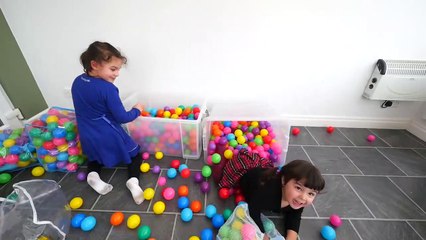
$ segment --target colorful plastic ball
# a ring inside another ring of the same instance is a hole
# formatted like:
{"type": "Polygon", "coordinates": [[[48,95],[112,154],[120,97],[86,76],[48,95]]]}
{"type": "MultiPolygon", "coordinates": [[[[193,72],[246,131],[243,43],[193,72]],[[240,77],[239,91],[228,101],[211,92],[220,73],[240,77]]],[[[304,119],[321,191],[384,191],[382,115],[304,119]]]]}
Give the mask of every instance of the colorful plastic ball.
{"type": "Polygon", "coordinates": [[[79,213],[75,215],[71,220],[71,226],[75,228],[79,228],[81,227],[81,223],[86,217],[86,215],[82,213],[79,213]]]}
{"type": "Polygon", "coordinates": [[[335,130],[334,127],[330,126],[329,125],[326,129],[327,133],[332,134],[334,131],[335,130]]]}
{"type": "Polygon", "coordinates": [[[77,176],[77,180],[80,181],[85,181],[87,177],[87,173],[82,171],[78,173],[77,176]]]}
{"type": "Polygon", "coordinates": [[[153,199],[153,198],[155,194],[155,192],[153,188],[146,188],[143,193],[144,198],[145,200],[149,200],[153,199]]]}
{"type": "Polygon", "coordinates": [[[193,212],[196,213],[200,212],[202,209],[202,205],[201,201],[197,200],[195,200],[191,202],[190,207],[193,212]]]}
{"type": "Polygon", "coordinates": [[[161,201],[157,201],[153,206],[153,212],[158,215],[163,213],[164,212],[166,207],[165,203],[161,201]]]}
{"type": "Polygon", "coordinates": [[[368,135],[367,137],[367,141],[370,142],[374,142],[376,139],[375,135],[368,135]]]}
{"type": "Polygon", "coordinates": [[[228,208],[226,208],[223,213],[223,218],[224,216],[225,222],[232,214],[232,210],[228,208]]]}
{"type": "Polygon", "coordinates": [[[175,159],[171,161],[170,166],[172,168],[178,169],[180,165],[180,161],[176,159],[175,159]]]}
{"type": "Polygon", "coordinates": [[[184,208],[181,212],[181,217],[182,221],[187,222],[191,221],[193,216],[193,213],[191,209],[189,208],[184,208]]]}
{"type": "Polygon", "coordinates": [[[232,159],[233,155],[233,154],[232,150],[228,149],[224,151],[224,157],[229,160],[232,159]]]}
{"type": "Polygon", "coordinates": [[[149,172],[150,168],[150,167],[149,163],[142,163],[140,166],[140,171],[143,173],[149,172]]]}
{"type": "Polygon", "coordinates": [[[327,226],[322,227],[321,232],[322,237],[326,240],[335,240],[336,238],[336,233],[334,229],[330,226],[326,225],[327,226]]]}
{"type": "Polygon", "coordinates": [[[241,229],[241,234],[243,239],[255,239],[256,237],[256,231],[255,227],[252,224],[248,223],[244,223],[241,229]]]}
{"type": "Polygon", "coordinates": [[[141,219],[139,215],[135,214],[131,215],[127,220],[127,227],[130,229],[135,229],[140,225],[141,219]]]}
{"type": "Polygon", "coordinates": [[[207,218],[212,218],[217,212],[217,210],[215,206],[211,204],[207,205],[207,206],[205,210],[205,213],[207,218]]]}
{"type": "Polygon", "coordinates": [[[180,164],[178,168],[178,171],[181,172],[185,169],[188,169],[188,166],[185,164],[180,164]]]}
{"type": "Polygon", "coordinates": [[[81,227],[80,225],[81,230],[86,231],[84,232],[90,231],[95,227],[97,222],[95,217],[93,216],[89,216],[85,218],[84,218],[82,222],[81,223],[81,227]]]}
{"type": "Polygon", "coordinates": [[[84,201],[83,200],[81,197],[74,197],[70,202],[69,204],[72,210],[73,209],[78,209],[82,206],[84,201]]]}
{"type": "Polygon", "coordinates": [[[166,188],[162,191],[162,195],[165,200],[172,200],[175,196],[175,190],[173,188],[169,187],[166,188]]]}
{"type": "Polygon", "coordinates": [[[149,155],[150,156],[148,152],[144,152],[142,155],[142,159],[145,160],[149,159],[149,155]]]}
{"type": "Polygon", "coordinates": [[[202,167],[202,171],[201,172],[203,177],[207,178],[211,176],[212,172],[211,168],[209,168],[211,167],[206,165],[202,167]]]}
{"type": "Polygon", "coordinates": [[[174,179],[177,175],[177,170],[174,168],[169,168],[167,172],[167,177],[171,179],[174,179]]]}
{"type": "Polygon", "coordinates": [[[31,172],[34,177],[38,177],[42,176],[45,172],[45,169],[43,167],[39,166],[35,167],[34,167],[31,172]]]}
{"type": "Polygon", "coordinates": [[[342,225],[342,221],[340,217],[338,215],[334,214],[332,214],[329,219],[329,220],[332,226],[333,225],[335,227],[340,227],[342,225]]]}
{"type": "Polygon", "coordinates": [[[201,240],[213,240],[214,238],[214,234],[212,229],[206,228],[202,230],[200,234],[201,240]]]}
{"type": "Polygon", "coordinates": [[[143,225],[138,228],[138,239],[141,240],[147,240],[151,235],[151,229],[150,227],[146,225],[143,225]]]}
{"type": "Polygon", "coordinates": [[[110,218],[110,224],[113,226],[119,226],[124,220],[124,214],[121,212],[116,212],[112,214],[110,218]]]}
{"type": "Polygon", "coordinates": [[[218,229],[223,225],[225,221],[223,215],[219,214],[215,214],[212,219],[212,223],[215,228],[218,229]]]}
{"type": "Polygon", "coordinates": [[[190,236],[188,240],[199,240],[201,239],[197,236],[190,236]]]}
{"type": "Polygon", "coordinates": [[[7,139],[3,141],[3,145],[4,147],[9,148],[15,145],[15,140],[11,139],[7,139]]]}
{"type": "Polygon", "coordinates": [[[155,153],[155,157],[157,160],[161,160],[164,156],[165,155],[161,152],[157,152],[155,153]]]}
{"type": "Polygon", "coordinates": [[[5,184],[9,182],[12,178],[11,174],[7,173],[1,173],[0,176],[0,184],[5,184]]]}
{"type": "Polygon", "coordinates": [[[210,190],[210,186],[209,182],[205,181],[203,181],[200,185],[200,189],[202,193],[208,193],[210,190]]]}
{"type": "Polygon", "coordinates": [[[188,197],[184,196],[179,198],[177,204],[178,204],[178,208],[180,209],[183,209],[189,207],[190,202],[188,197]]]}
{"type": "Polygon", "coordinates": [[[243,195],[241,194],[237,195],[236,195],[234,200],[235,204],[239,204],[240,202],[245,201],[245,199],[243,195]]]}
{"type": "Polygon", "coordinates": [[[195,184],[196,183],[201,183],[203,181],[203,177],[201,172],[195,172],[194,176],[193,176],[195,184]]]}
{"type": "Polygon", "coordinates": [[[152,168],[152,172],[156,174],[160,173],[161,169],[161,167],[157,165],[156,165],[152,168]]]}
{"type": "Polygon", "coordinates": [[[167,181],[165,177],[159,177],[158,181],[157,182],[159,186],[164,186],[165,185],[167,181]]]}
{"type": "Polygon", "coordinates": [[[189,190],[188,186],[184,185],[182,185],[178,187],[178,195],[181,196],[188,196],[189,192],[189,190]]]}
{"type": "Polygon", "coordinates": [[[292,135],[296,136],[299,135],[300,131],[300,129],[296,127],[292,129],[292,135]]]}
{"type": "Polygon", "coordinates": [[[215,152],[212,156],[212,162],[215,164],[219,164],[221,160],[221,158],[220,154],[216,153],[215,152]]]}
{"type": "Polygon", "coordinates": [[[189,178],[191,174],[191,172],[189,168],[186,168],[182,170],[181,173],[181,177],[184,178],[189,178]]]}
{"type": "Polygon", "coordinates": [[[225,199],[229,198],[230,194],[230,192],[228,188],[221,188],[219,191],[219,196],[221,199],[225,199]]]}

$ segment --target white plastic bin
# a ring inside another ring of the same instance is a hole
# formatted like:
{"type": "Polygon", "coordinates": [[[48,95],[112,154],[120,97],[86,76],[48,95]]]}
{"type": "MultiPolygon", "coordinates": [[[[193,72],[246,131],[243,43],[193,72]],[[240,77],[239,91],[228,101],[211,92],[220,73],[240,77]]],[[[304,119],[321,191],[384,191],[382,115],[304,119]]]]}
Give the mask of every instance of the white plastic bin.
{"type": "Polygon", "coordinates": [[[131,137],[141,146],[142,151],[151,153],[162,152],[164,155],[181,157],[191,159],[198,159],[201,154],[202,145],[201,141],[202,133],[201,123],[206,111],[206,104],[204,99],[187,96],[165,95],[161,95],[150,96],[139,93],[136,93],[131,95],[123,101],[124,106],[128,109],[137,102],[144,104],[144,110],[161,109],[167,107],[175,109],[179,106],[191,107],[195,105],[199,107],[200,111],[198,118],[193,120],[183,119],[177,119],[145,116],[141,116],[132,122],[127,124],[127,128],[131,137]]]}

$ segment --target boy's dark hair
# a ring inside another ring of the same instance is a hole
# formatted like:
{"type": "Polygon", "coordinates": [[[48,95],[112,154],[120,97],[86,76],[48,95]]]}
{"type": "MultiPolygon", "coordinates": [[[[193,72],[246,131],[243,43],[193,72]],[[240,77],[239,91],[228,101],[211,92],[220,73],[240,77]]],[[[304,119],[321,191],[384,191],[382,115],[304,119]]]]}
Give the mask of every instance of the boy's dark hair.
{"type": "Polygon", "coordinates": [[[273,178],[278,177],[284,180],[284,184],[285,184],[292,179],[298,181],[303,179],[305,187],[313,189],[319,192],[323,190],[325,186],[325,181],[320,172],[319,169],[312,164],[308,161],[304,160],[293,160],[282,167],[280,171],[278,171],[278,168],[273,168],[265,171],[264,180],[273,178]]]}
{"type": "Polygon", "coordinates": [[[119,50],[118,50],[113,46],[110,44],[106,42],[105,42],[96,41],[89,45],[89,46],[86,51],[82,53],[80,57],[80,61],[84,69],[84,73],[88,73],[92,70],[91,63],[92,60],[99,63],[105,62],[109,62],[113,56],[118,58],[122,60],[124,64],[127,62],[127,58],[122,55],[119,50]]]}

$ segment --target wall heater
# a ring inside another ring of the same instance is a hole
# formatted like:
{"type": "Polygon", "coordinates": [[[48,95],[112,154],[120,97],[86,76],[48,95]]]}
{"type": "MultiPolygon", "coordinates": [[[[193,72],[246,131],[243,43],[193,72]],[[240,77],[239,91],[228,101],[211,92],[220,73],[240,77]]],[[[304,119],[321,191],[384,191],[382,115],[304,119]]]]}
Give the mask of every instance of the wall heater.
{"type": "Polygon", "coordinates": [[[379,59],[371,76],[365,88],[363,95],[365,97],[372,100],[386,100],[409,101],[426,101],[426,61],[412,60],[387,60],[379,59]]]}

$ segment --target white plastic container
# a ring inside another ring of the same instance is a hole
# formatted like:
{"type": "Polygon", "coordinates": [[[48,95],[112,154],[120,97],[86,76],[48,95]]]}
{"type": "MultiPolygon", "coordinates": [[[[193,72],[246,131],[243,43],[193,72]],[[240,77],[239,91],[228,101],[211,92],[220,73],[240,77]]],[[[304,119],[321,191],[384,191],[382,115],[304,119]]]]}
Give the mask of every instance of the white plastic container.
{"type": "Polygon", "coordinates": [[[174,109],[181,105],[187,107],[192,107],[196,104],[200,110],[198,118],[193,120],[183,119],[178,119],[154,117],[147,117],[141,116],[126,125],[131,137],[141,146],[142,151],[151,153],[162,152],[164,155],[181,157],[191,159],[198,159],[201,154],[202,145],[201,141],[202,133],[201,123],[206,111],[206,105],[204,99],[185,96],[158,95],[152,96],[144,95],[140,93],[136,93],[131,95],[123,101],[124,106],[128,109],[137,102],[143,104],[145,110],[154,109],[162,109],[169,107],[174,109]]]}
{"type": "MultiPolygon", "coordinates": [[[[208,157],[214,152],[209,147],[210,141],[214,141],[211,139],[212,125],[216,122],[231,122],[235,121],[240,122],[256,122],[268,125],[272,129],[275,136],[271,139],[279,145],[279,153],[274,162],[273,160],[275,166],[281,166],[285,164],[288,149],[289,141],[290,125],[286,120],[279,117],[278,113],[269,107],[261,104],[244,103],[234,104],[225,104],[217,104],[211,107],[207,116],[204,120],[203,141],[204,159],[209,165],[208,157]]],[[[246,136],[246,145],[249,141],[246,136]]],[[[260,129],[260,124],[258,128],[260,129]]],[[[263,143],[259,145],[263,145],[263,143]]]]}

